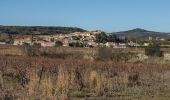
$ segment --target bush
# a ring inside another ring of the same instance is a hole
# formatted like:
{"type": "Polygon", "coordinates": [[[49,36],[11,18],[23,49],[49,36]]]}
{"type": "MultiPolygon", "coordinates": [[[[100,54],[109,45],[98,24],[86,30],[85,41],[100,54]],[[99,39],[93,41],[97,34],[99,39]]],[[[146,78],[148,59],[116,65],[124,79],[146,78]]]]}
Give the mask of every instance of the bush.
{"type": "Polygon", "coordinates": [[[102,34],[97,34],[96,37],[96,42],[99,43],[106,43],[108,41],[108,37],[107,37],[106,33],[100,33],[102,34]]]}
{"type": "Polygon", "coordinates": [[[68,44],[70,45],[68,46],[73,47],[84,47],[84,45],[82,43],[78,42],[73,42],[68,44]]]}
{"type": "Polygon", "coordinates": [[[72,93],[72,96],[75,97],[80,98],[84,98],[85,97],[85,93],[81,91],[76,91],[72,93]]]}
{"type": "Polygon", "coordinates": [[[151,44],[153,45],[149,45],[149,46],[145,48],[145,55],[149,56],[158,57],[162,57],[163,55],[163,51],[159,50],[161,49],[159,45],[157,44],[151,44]]]}
{"type": "Polygon", "coordinates": [[[135,72],[137,73],[132,73],[128,78],[129,82],[128,85],[130,87],[136,86],[134,85],[140,86],[141,84],[142,83],[138,80],[140,79],[139,73],[135,72]]]}
{"type": "Polygon", "coordinates": [[[38,50],[42,47],[38,44],[34,44],[32,47],[30,44],[26,43],[25,42],[22,46],[22,51],[26,54],[24,55],[31,56],[39,56],[40,54],[40,50],[38,50]]]}
{"type": "Polygon", "coordinates": [[[139,79],[139,73],[135,73],[131,75],[130,75],[128,79],[129,79],[130,82],[137,82],[139,79]]]}
{"type": "Polygon", "coordinates": [[[136,56],[136,55],[137,54],[133,53],[128,52],[128,53],[119,52],[117,53],[113,53],[113,54],[111,59],[116,62],[127,62],[133,58],[137,57],[136,56]]]}
{"type": "Polygon", "coordinates": [[[97,60],[101,60],[106,61],[107,60],[111,60],[115,62],[127,62],[131,59],[137,56],[135,55],[137,54],[133,53],[127,52],[129,53],[127,53],[119,51],[120,52],[115,52],[112,48],[102,47],[98,49],[98,51],[97,60]]]}
{"type": "Polygon", "coordinates": [[[56,48],[57,47],[63,46],[63,43],[60,41],[56,41],[55,44],[56,48]]]}

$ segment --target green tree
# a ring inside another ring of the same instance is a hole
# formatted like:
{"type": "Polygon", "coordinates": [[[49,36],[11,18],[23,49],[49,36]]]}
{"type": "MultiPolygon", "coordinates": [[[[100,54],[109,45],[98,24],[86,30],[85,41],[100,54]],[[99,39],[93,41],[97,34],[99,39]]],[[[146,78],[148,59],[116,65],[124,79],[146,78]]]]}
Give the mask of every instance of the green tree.
{"type": "Polygon", "coordinates": [[[14,43],[14,39],[12,35],[9,35],[9,41],[6,43],[13,44],[14,43]]]}
{"type": "Polygon", "coordinates": [[[84,45],[82,43],[78,42],[73,42],[68,44],[70,45],[68,46],[73,47],[84,47],[84,45]]]}
{"type": "Polygon", "coordinates": [[[57,47],[63,46],[63,43],[60,41],[56,41],[55,44],[56,48],[57,47]]]}
{"type": "Polygon", "coordinates": [[[109,40],[108,39],[107,35],[103,32],[104,33],[98,34],[96,36],[96,42],[99,43],[105,43],[109,40]]]}
{"type": "Polygon", "coordinates": [[[108,36],[108,41],[111,42],[117,42],[115,43],[119,42],[119,40],[115,34],[112,34],[108,36]]]}

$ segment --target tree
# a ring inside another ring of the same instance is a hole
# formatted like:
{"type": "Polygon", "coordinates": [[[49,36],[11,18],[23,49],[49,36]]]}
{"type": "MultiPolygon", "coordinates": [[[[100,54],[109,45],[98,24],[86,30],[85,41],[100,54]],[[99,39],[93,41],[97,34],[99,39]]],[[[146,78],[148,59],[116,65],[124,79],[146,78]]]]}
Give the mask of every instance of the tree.
{"type": "Polygon", "coordinates": [[[28,43],[24,43],[22,46],[22,49],[24,53],[28,56],[33,56],[34,54],[34,52],[32,48],[28,43]]]}
{"type": "Polygon", "coordinates": [[[41,47],[41,44],[39,43],[34,43],[32,47],[38,49],[42,48],[41,47]]]}
{"type": "Polygon", "coordinates": [[[53,42],[55,41],[54,38],[51,38],[50,41],[53,42]]]}
{"type": "Polygon", "coordinates": [[[32,47],[30,44],[26,43],[25,42],[22,46],[23,53],[24,53],[28,56],[39,56],[40,55],[40,51],[41,45],[39,44],[34,44],[32,47]]]}
{"type": "Polygon", "coordinates": [[[80,38],[76,36],[72,36],[72,39],[75,40],[80,40],[80,38]]]}
{"type": "Polygon", "coordinates": [[[6,43],[13,44],[14,43],[14,39],[12,35],[9,35],[9,41],[6,43]]]}
{"type": "Polygon", "coordinates": [[[108,42],[117,42],[115,43],[119,42],[119,40],[115,34],[112,34],[108,36],[108,42]]]}
{"type": "Polygon", "coordinates": [[[55,44],[56,48],[57,47],[63,46],[63,43],[60,41],[56,41],[55,44]]]}
{"type": "Polygon", "coordinates": [[[68,44],[70,45],[68,46],[73,47],[84,47],[84,45],[82,43],[78,42],[73,42],[68,44]]]}
{"type": "Polygon", "coordinates": [[[103,32],[104,33],[98,34],[96,36],[96,42],[99,43],[106,43],[108,39],[107,35],[103,32]]]}

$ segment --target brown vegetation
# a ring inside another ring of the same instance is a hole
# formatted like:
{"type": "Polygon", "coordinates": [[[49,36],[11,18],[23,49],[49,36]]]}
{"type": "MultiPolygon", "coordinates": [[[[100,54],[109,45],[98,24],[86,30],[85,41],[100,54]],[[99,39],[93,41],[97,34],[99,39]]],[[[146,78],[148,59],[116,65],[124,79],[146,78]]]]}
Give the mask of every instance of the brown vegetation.
{"type": "Polygon", "coordinates": [[[52,100],[63,100],[81,98],[93,98],[103,96],[110,98],[128,99],[157,98],[163,98],[161,97],[167,98],[170,96],[169,91],[170,93],[170,64],[144,63],[116,63],[109,61],[89,61],[87,60],[55,59],[39,57],[14,57],[0,56],[0,99],[8,98],[12,98],[9,100],[18,99],[26,100],[28,99],[47,100],[45,99],[52,100]]]}
{"type": "Polygon", "coordinates": [[[0,47],[0,99],[11,100],[30,100],[34,99],[39,100],[78,100],[84,98],[88,100],[102,100],[109,99],[107,100],[120,99],[126,100],[133,99],[168,99],[170,96],[170,64],[166,62],[160,63],[157,61],[158,59],[153,58],[147,61],[139,62],[130,62],[129,59],[135,57],[136,53],[143,52],[142,50],[138,51],[135,49],[125,49],[97,48],[68,48],[64,47],[54,48],[32,47],[27,47],[9,46],[5,45],[0,47]],[[92,57],[93,59],[88,58],[92,57]]]}

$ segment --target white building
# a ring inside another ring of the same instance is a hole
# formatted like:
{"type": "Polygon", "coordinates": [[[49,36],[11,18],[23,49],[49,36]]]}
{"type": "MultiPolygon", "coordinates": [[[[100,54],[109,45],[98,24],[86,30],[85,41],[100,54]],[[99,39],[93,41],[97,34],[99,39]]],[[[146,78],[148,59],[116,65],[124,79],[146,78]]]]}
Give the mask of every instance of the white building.
{"type": "Polygon", "coordinates": [[[32,39],[30,38],[22,38],[18,39],[15,39],[13,45],[24,45],[22,44],[27,43],[31,45],[32,45],[32,39]]]}
{"type": "Polygon", "coordinates": [[[0,45],[5,45],[7,43],[5,42],[0,42],[0,45]]]}
{"type": "Polygon", "coordinates": [[[127,45],[124,43],[118,43],[117,45],[112,48],[127,48],[127,45]]]}
{"type": "Polygon", "coordinates": [[[144,43],[144,46],[149,46],[151,44],[149,43],[144,43]]]}

